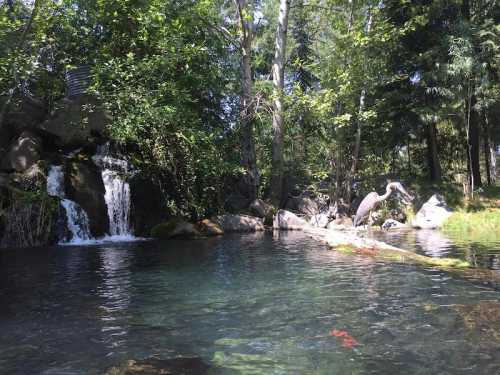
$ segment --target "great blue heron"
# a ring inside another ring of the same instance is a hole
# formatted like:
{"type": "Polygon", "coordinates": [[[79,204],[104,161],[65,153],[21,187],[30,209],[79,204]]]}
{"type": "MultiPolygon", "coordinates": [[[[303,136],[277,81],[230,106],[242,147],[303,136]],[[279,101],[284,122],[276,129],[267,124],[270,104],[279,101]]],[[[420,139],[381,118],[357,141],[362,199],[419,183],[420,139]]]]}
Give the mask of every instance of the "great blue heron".
{"type": "Polygon", "coordinates": [[[359,226],[367,217],[370,225],[372,211],[377,208],[380,203],[388,198],[391,194],[395,190],[400,192],[405,200],[412,201],[413,197],[407,192],[399,182],[391,182],[386,187],[386,193],[381,196],[376,192],[371,192],[363,199],[358,208],[354,220],[354,227],[359,226]]]}

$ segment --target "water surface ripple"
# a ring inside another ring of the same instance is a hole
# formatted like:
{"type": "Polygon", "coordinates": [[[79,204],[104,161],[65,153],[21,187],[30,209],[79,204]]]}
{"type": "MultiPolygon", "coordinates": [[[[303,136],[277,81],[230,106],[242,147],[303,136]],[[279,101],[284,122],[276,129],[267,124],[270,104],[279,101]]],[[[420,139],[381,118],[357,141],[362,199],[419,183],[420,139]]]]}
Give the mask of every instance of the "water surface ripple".
{"type": "Polygon", "coordinates": [[[412,266],[381,263],[365,258],[339,255],[299,233],[232,235],[207,240],[105,244],[94,246],[0,251],[0,374],[103,374],[109,367],[131,359],[197,356],[218,368],[213,373],[279,374],[500,374],[500,340],[498,316],[500,293],[496,289],[451,276],[443,271],[412,266]],[[332,330],[344,331],[356,341],[347,346],[345,338],[332,336],[332,330]],[[478,312],[489,321],[476,321],[467,315],[468,311],[478,312]],[[496,311],[484,313],[485,306],[496,311]]]}

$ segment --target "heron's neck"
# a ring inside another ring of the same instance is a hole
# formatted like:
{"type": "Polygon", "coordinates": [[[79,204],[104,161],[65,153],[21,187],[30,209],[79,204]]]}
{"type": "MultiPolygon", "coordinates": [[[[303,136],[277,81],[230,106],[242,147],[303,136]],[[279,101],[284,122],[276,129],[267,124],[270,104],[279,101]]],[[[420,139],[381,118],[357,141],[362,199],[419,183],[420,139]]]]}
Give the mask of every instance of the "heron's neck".
{"type": "Polygon", "coordinates": [[[393,190],[389,187],[387,187],[386,192],[385,194],[379,197],[378,201],[381,202],[385,200],[391,195],[392,191],[393,190]]]}

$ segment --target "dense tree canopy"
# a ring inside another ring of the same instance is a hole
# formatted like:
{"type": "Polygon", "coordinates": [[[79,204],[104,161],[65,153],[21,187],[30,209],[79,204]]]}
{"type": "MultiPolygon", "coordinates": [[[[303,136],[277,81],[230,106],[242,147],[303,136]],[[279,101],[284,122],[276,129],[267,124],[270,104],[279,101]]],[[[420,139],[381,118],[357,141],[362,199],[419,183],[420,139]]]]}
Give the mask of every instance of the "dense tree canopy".
{"type": "Polygon", "coordinates": [[[133,151],[134,162],[173,195],[172,210],[197,217],[226,204],[228,188],[243,198],[270,197],[279,186],[279,195],[286,197],[296,185],[323,187],[333,198],[349,205],[355,193],[351,190],[355,181],[374,188],[377,176],[466,182],[470,192],[482,183],[493,183],[492,154],[500,141],[500,8],[495,0],[428,1],[316,0],[281,1],[289,5],[284,34],[286,48],[277,52],[284,21],[279,17],[280,1],[168,0],[13,0],[0,2],[0,87],[2,98],[0,126],[17,100],[26,95],[43,105],[47,114],[65,94],[65,73],[78,65],[91,65],[93,74],[91,90],[113,114],[108,136],[133,151]],[[273,63],[283,68],[283,81],[273,88],[273,63]],[[276,129],[282,129],[282,145],[276,143],[276,129]]]}

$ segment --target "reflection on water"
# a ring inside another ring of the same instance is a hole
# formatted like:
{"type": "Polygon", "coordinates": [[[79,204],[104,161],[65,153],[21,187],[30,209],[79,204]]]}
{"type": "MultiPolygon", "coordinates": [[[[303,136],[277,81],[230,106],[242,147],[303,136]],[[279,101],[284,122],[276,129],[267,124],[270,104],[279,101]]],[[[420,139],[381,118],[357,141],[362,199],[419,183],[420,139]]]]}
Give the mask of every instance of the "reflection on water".
{"type": "MultiPolygon", "coordinates": [[[[152,357],[171,358],[181,356],[202,357],[205,362],[245,374],[454,374],[458,373],[499,374],[500,328],[494,311],[500,299],[500,291],[458,278],[439,270],[383,263],[367,257],[354,257],[336,253],[296,232],[272,234],[263,233],[192,241],[146,242],[79,247],[8,251],[0,252],[0,331],[0,372],[12,374],[40,373],[51,374],[101,374],[109,367],[128,360],[152,357]],[[470,315],[482,317],[472,324],[470,315]]],[[[455,246],[436,231],[385,235],[392,243],[434,256],[475,256],[478,263],[496,266],[488,257],[497,257],[499,250],[455,246]]]]}
{"type": "Polygon", "coordinates": [[[500,270],[500,237],[495,243],[490,240],[483,242],[471,241],[467,240],[467,236],[461,233],[454,233],[449,236],[437,230],[392,230],[394,231],[373,232],[372,236],[377,239],[408,250],[412,250],[423,255],[434,257],[454,257],[466,260],[473,266],[478,267],[500,270]]]}

